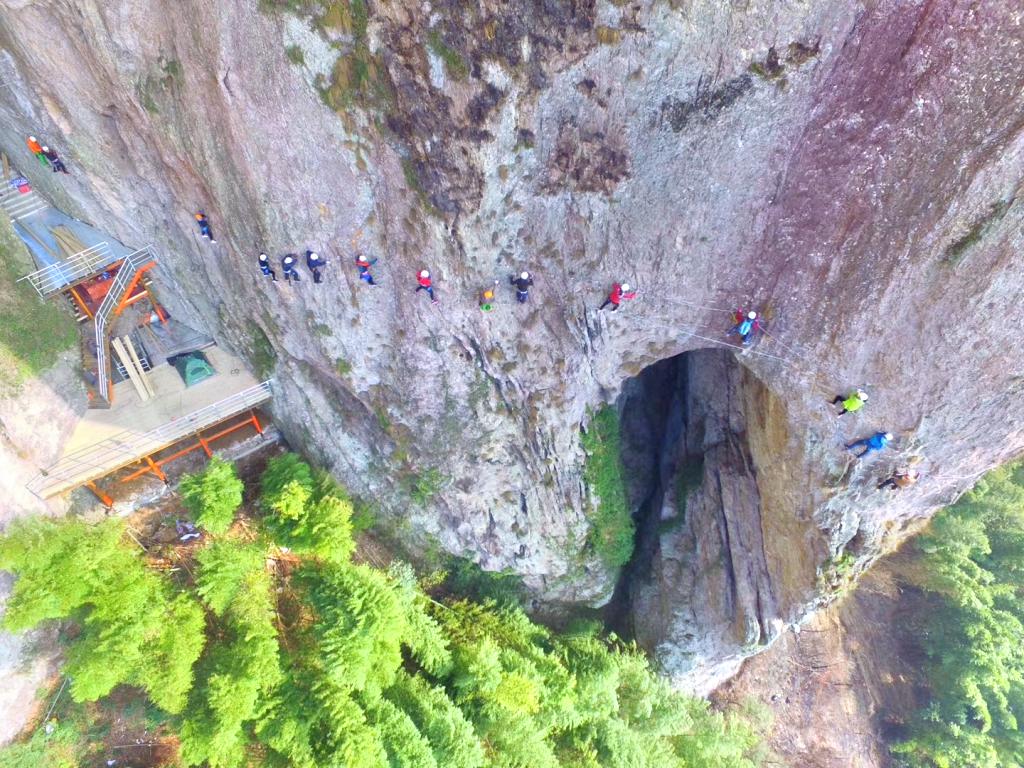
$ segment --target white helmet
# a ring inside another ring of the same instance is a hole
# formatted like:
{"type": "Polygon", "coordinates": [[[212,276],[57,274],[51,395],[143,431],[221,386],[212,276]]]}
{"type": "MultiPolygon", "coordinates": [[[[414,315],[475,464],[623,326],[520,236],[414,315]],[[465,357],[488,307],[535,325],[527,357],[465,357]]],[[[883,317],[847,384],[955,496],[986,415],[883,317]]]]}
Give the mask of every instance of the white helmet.
{"type": "Polygon", "coordinates": [[[429,278],[430,274],[428,270],[423,270],[419,272],[419,277],[424,278],[429,278]]]}
{"type": "Polygon", "coordinates": [[[30,136],[29,139],[31,141],[36,142],[37,140],[38,139],[34,136],[30,136]]]}
{"type": "Polygon", "coordinates": [[[43,144],[42,149],[44,152],[49,151],[49,147],[43,144]]]}
{"type": "Polygon", "coordinates": [[[884,432],[884,437],[887,441],[891,441],[893,438],[893,434],[888,432],[886,432],[885,434],[884,432]]]}
{"type": "Polygon", "coordinates": [[[520,275],[521,279],[525,280],[529,279],[529,274],[527,271],[523,271],[520,275]]]}
{"type": "Polygon", "coordinates": [[[629,291],[631,286],[627,283],[623,283],[621,286],[621,290],[624,291],[629,291]]]}
{"type": "Polygon", "coordinates": [[[747,318],[751,320],[753,320],[757,318],[757,314],[755,311],[751,311],[747,313],[747,318]]]}
{"type": "Polygon", "coordinates": [[[858,398],[863,401],[868,401],[869,397],[868,393],[862,390],[858,390],[857,393],[858,398]]]}
{"type": "Polygon", "coordinates": [[[259,261],[263,262],[268,260],[268,256],[265,252],[261,252],[259,255],[259,261]]]}
{"type": "Polygon", "coordinates": [[[319,260],[319,255],[315,252],[310,252],[309,256],[310,260],[319,260]]]}

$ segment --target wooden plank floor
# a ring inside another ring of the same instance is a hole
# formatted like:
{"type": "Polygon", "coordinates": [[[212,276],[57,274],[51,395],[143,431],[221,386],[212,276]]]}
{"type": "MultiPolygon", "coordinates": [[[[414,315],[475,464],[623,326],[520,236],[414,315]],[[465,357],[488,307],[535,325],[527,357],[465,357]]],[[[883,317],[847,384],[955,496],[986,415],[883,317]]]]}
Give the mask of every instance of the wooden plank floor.
{"type": "Polygon", "coordinates": [[[129,380],[114,384],[114,397],[111,409],[90,409],[76,427],[63,451],[63,456],[116,435],[142,434],[260,383],[244,367],[241,361],[215,345],[203,350],[217,374],[187,389],[178,371],[166,363],[155,367],[148,375],[156,396],[143,403],[129,380]]]}

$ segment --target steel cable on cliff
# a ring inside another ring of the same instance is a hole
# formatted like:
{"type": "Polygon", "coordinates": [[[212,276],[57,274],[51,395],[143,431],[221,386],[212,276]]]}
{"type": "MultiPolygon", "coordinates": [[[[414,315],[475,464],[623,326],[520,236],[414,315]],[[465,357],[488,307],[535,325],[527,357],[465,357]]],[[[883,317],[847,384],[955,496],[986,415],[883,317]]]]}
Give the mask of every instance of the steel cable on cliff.
{"type": "MultiPolygon", "coordinates": [[[[745,346],[733,344],[722,340],[701,335],[692,330],[688,331],[684,330],[688,337],[696,338],[728,348],[738,350],[743,354],[754,354],[779,361],[816,379],[828,380],[833,379],[837,381],[843,378],[835,370],[828,367],[811,367],[807,358],[796,350],[784,344],[762,327],[761,332],[767,338],[778,343],[796,356],[804,359],[804,365],[799,364],[791,357],[773,354],[745,346]]],[[[682,304],[703,309],[734,314],[735,310],[728,310],[708,305],[703,305],[676,298],[661,297],[663,301],[669,303],[682,304]]],[[[812,385],[831,397],[835,390],[824,386],[818,382],[812,385]]],[[[704,325],[696,325],[691,328],[709,331],[712,330],[704,325]]]]}

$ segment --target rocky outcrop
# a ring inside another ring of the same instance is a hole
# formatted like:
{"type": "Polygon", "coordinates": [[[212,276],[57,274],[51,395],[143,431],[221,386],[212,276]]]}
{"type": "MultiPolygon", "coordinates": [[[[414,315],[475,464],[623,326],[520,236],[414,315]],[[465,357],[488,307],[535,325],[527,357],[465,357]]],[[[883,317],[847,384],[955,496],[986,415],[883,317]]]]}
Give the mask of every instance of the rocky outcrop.
{"type": "Polygon", "coordinates": [[[689,351],[720,347],[730,308],[751,301],[765,312],[771,335],[718,380],[689,383],[716,404],[687,403],[705,434],[686,432],[687,451],[703,452],[700,489],[687,495],[688,524],[661,536],[651,587],[638,593],[653,618],[642,632],[681,684],[704,685],[706,668],[766,642],[779,622],[795,621],[819,600],[819,573],[846,547],[864,564],[987,468],[1021,451],[1024,417],[1012,406],[1021,390],[1020,282],[1024,161],[1024,33],[1011,3],[928,2],[614,3],[481,4],[471,10],[445,4],[218,2],[0,0],[0,145],[58,202],[133,244],[154,243],[161,252],[162,293],[173,312],[245,354],[276,382],[275,415],[288,438],[369,499],[404,540],[471,556],[488,569],[512,569],[544,601],[601,603],[617,579],[591,555],[579,429],[591,407],[616,400],[625,382],[650,366],[689,351]],[[272,285],[254,268],[257,248],[278,253],[314,246],[330,260],[326,284],[272,285]],[[524,266],[537,274],[530,304],[479,312],[476,293],[524,266]],[[909,455],[924,455],[925,480],[896,498],[874,492],[878,477],[909,455]],[[55,181],[30,163],[22,139],[39,133],[68,157],[73,177],[55,181]],[[883,427],[899,435],[894,452],[851,467],[841,444],[883,427]],[[873,400],[864,412],[837,422],[826,403],[836,391],[867,384],[873,400]],[[611,281],[627,277],[641,296],[614,314],[595,311],[611,281]],[[351,267],[352,240],[376,256],[380,288],[364,286],[351,267]],[[190,212],[200,206],[210,214],[220,244],[212,248],[194,237],[190,212]],[[433,271],[441,304],[413,293],[416,268],[433,271]]]}

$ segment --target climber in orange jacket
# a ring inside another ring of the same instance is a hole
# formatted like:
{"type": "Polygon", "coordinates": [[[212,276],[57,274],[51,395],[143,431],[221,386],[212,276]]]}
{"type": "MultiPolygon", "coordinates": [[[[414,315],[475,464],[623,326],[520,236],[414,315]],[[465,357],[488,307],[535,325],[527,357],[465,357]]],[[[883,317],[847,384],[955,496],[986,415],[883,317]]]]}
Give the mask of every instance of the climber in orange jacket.
{"type": "Polygon", "coordinates": [[[418,286],[415,290],[416,293],[422,290],[426,291],[433,304],[437,304],[438,300],[435,296],[429,271],[425,269],[419,272],[417,276],[418,286]]]}
{"type": "Polygon", "coordinates": [[[201,210],[193,214],[202,236],[210,241],[211,244],[216,244],[216,241],[213,237],[212,230],[207,217],[204,212],[201,210]]]}
{"type": "Polygon", "coordinates": [[[27,146],[37,159],[43,167],[48,167],[49,165],[42,147],[35,136],[29,136],[26,141],[27,146]]]}
{"type": "Polygon", "coordinates": [[[631,291],[631,286],[627,283],[613,283],[612,289],[605,301],[599,308],[599,311],[603,309],[610,304],[612,305],[612,311],[617,311],[623,299],[634,299],[638,293],[631,291]]]}

